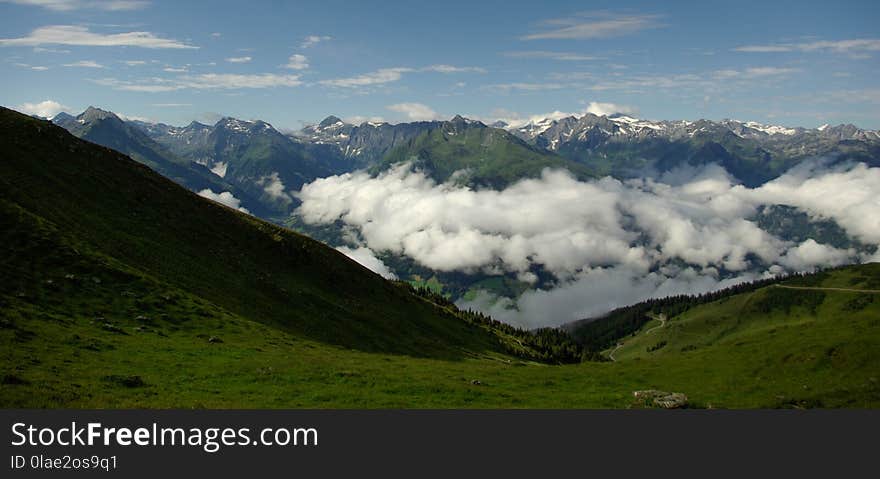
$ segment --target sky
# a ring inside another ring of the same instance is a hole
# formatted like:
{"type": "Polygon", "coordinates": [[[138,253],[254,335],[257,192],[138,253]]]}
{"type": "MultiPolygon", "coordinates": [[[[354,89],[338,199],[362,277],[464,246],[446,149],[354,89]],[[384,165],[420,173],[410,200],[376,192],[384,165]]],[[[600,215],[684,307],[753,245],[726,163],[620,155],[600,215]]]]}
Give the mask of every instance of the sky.
{"type": "Polygon", "coordinates": [[[458,114],[477,119],[519,121],[552,113],[624,113],[652,120],[739,119],[788,126],[816,127],[822,124],[852,123],[864,128],[880,129],[880,1],[721,2],[489,1],[275,2],[168,2],[157,0],[0,0],[0,105],[48,117],[62,110],[75,114],[92,105],[132,118],[182,125],[195,120],[211,124],[223,116],[264,120],[283,130],[294,130],[332,114],[350,121],[379,120],[397,122],[451,117],[458,114]]]}

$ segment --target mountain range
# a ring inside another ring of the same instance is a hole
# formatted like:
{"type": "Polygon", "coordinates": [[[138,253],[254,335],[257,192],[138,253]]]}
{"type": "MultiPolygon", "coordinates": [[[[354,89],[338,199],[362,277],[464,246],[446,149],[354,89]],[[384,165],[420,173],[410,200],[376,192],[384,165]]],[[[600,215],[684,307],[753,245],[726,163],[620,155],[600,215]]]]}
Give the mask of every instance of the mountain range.
{"type": "Polygon", "coordinates": [[[611,175],[616,178],[653,177],[681,167],[719,163],[746,186],[756,186],[770,180],[804,160],[829,156],[835,162],[860,161],[872,166],[880,165],[880,132],[861,129],[849,124],[816,128],[792,128],[731,120],[715,121],[649,121],[622,115],[599,116],[587,113],[580,117],[548,118],[514,126],[499,122],[488,125],[458,116],[450,120],[406,123],[364,122],[356,126],[333,116],[286,135],[265,122],[224,118],[211,126],[195,122],[183,127],[137,121],[124,121],[114,114],[91,107],[77,117],[62,112],[52,120],[78,136],[127,153],[191,188],[235,186],[242,193],[276,214],[289,213],[298,203],[287,193],[317,178],[364,169],[377,172],[397,163],[410,162],[441,183],[456,174],[456,181],[473,186],[503,187],[519,179],[538,176],[543,168],[564,168],[583,178],[611,175]],[[217,178],[205,179],[206,169],[227,183],[221,184],[217,178]],[[496,160],[502,156],[508,160],[502,163],[496,160]]]}

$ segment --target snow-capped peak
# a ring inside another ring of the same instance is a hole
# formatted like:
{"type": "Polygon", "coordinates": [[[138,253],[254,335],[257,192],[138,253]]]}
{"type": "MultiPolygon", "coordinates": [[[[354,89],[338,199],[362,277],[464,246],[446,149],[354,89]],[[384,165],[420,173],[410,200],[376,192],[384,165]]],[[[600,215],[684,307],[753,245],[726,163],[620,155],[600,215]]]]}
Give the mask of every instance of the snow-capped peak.
{"type": "Polygon", "coordinates": [[[756,130],[761,131],[770,135],[778,134],[791,135],[795,135],[797,132],[797,130],[781,126],[771,125],[767,125],[761,124],[753,121],[749,121],[744,123],[746,127],[756,130]]]}

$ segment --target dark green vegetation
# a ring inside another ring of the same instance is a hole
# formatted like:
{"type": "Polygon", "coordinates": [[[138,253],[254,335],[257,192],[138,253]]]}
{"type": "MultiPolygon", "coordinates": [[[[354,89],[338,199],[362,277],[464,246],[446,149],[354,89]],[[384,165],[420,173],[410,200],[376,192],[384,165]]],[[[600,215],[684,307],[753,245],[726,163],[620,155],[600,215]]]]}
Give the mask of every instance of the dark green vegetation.
{"type": "Polygon", "coordinates": [[[808,214],[790,206],[782,205],[760,206],[754,220],[757,226],[766,232],[793,242],[800,243],[808,239],[812,239],[820,244],[824,244],[843,249],[854,248],[860,251],[873,253],[876,246],[862,244],[859,240],[851,237],[836,222],[826,219],[810,218],[808,214]]]}
{"type": "Polygon", "coordinates": [[[415,169],[423,171],[437,182],[452,180],[460,184],[501,189],[521,179],[538,177],[545,168],[567,169],[581,179],[594,178],[590,169],[580,164],[566,160],[549,151],[531,146],[506,131],[488,127],[481,123],[468,121],[457,115],[451,122],[444,122],[390,151],[375,171],[386,169],[392,165],[402,163],[411,163],[415,169]]]}
{"type": "Polygon", "coordinates": [[[783,281],[785,278],[773,278],[740,284],[714,292],[697,295],[679,295],[647,300],[631,305],[616,309],[598,318],[590,318],[566,324],[562,327],[569,332],[576,341],[584,346],[587,351],[598,352],[614,345],[618,339],[628,336],[638,331],[656,315],[661,313],[670,317],[678,315],[696,306],[713,302],[737,294],[751,291],[783,281]]]}
{"type": "MultiPolygon", "coordinates": [[[[666,327],[647,332],[652,322],[627,339],[613,361],[552,366],[565,356],[575,360],[578,348],[556,330],[529,335],[474,314],[458,312],[440,296],[383,280],[320,243],[197,197],[117,152],[77,140],[51,124],[4,110],[0,112],[0,342],[0,406],[14,407],[631,407],[634,391],[653,389],[685,393],[694,407],[879,407],[880,299],[875,294],[830,290],[796,290],[770,286],[729,296],[670,315],[666,327]],[[646,351],[664,340],[664,347],[646,351]]],[[[877,289],[880,265],[865,265],[832,271],[790,284],[802,287],[877,289]]]]}
{"type": "Polygon", "coordinates": [[[412,293],[427,299],[431,302],[445,308],[451,312],[455,312],[463,319],[469,323],[474,324],[501,335],[506,339],[503,343],[506,351],[511,354],[529,359],[551,363],[578,363],[587,359],[601,360],[601,356],[585,354],[583,347],[574,341],[568,333],[556,328],[543,328],[532,331],[527,331],[507,325],[477,311],[459,311],[455,305],[429,286],[417,288],[410,286],[412,293]]]}
{"type": "Polygon", "coordinates": [[[775,395],[753,405],[768,407],[878,407],[880,402],[880,301],[880,263],[847,267],[801,278],[796,278],[734,295],[688,309],[669,320],[664,327],[658,327],[657,321],[649,321],[632,337],[622,339],[622,345],[614,354],[619,363],[645,362],[678,367],[688,364],[695,368],[688,373],[681,369],[681,380],[689,374],[694,381],[698,380],[697,363],[704,362],[703,372],[710,373],[699,381],[724,381],[736,386],[744,397],[769,388],[777,390],[775,395]]]}

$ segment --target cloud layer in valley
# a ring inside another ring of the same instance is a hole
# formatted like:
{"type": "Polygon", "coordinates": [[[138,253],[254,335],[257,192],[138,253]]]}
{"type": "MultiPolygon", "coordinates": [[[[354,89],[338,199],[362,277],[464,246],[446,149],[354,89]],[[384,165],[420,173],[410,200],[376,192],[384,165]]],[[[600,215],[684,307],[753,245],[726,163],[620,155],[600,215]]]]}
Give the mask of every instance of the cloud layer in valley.
{"type": "Polygon", "coordinates": [[[783,204],[793,206],[816,218],[833,219],[851,236],[868,245],[880,245],[880,169],[861,165],[824,169],[819,162],[804,165],[763,186],[751,189],[737,184],[720,166],[712,165],[697,170],[679,171],[660,180],[642,179],[622,182],[611,178],[582,183],[563,171],[545,171],[540,178],[521,181],[501,191],[477,190],[435,182],[404,165],[375,177],[359,172],[321,179],[304,186],[298,196],[303,203],[297,212],[309,223],[329,223],[338,220],[357,228],[364,243],[356,247],[404,255],[433,270],[514,274],[521,280],[536,284],[535,267],[552,274],[555,286],[552,290],[531,289],[515,301],[490,302],[483,296],[467,306],[478,306],[509,322],[526,326],[553,325],[599,313],[652,296],[707,291],[767,274],[869,260],[869,255],[808,240],[799,243],[783,240],[763,230],[753,220],[761,204],[783,204]]]}
{"type": "Polygon", "coordinates": [[[241,206],[241,201],[230,192],[226,191],[219,193],[215,193],[210,189],[204,189],[198,192],[199,196],[206,198],[245,213],[251,213],[247,209],[241,206]]]}

